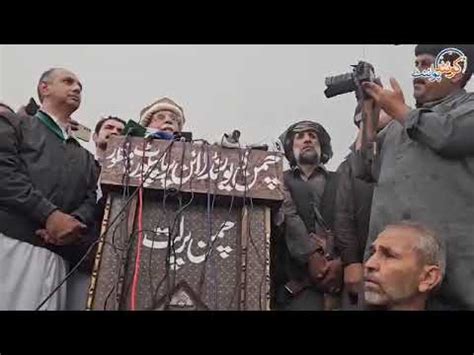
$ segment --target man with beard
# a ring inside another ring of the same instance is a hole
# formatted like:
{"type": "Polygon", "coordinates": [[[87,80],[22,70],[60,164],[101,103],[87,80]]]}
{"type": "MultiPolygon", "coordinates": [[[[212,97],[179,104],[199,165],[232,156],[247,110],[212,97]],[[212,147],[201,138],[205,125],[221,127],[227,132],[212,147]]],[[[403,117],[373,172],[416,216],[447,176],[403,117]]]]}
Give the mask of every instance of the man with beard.
{"type": "Polygon", "coordinates": [[[185,123],[184,109],[166,96],[156,101],[143,109],[140,113],[140,124],[147,128],[147,134],[159,139],[172,139],[181,132],[185,123]]]}
{"type": "Polygon", "coordinates": [[[283,205],[277,217],[276,223],[282,231],[276,241],[277,249],[274,284],[276,292],[276,308],[283,310],[323,310],[329,308],[325,303],[325,293],[339,294],[342,281],[342,267],[341,262],[332,246],[331,230],[333,225],[333,215],[336,186],[335,174],[326,170],[324,165],[332,156],[332,150],[328,133],[320,124],[312,121],[300,121],[290,126],[280,137],[291,169],[284,172],[284,200],[283,205]]]}
{"type": "Polygon", "coordinates": [[[366,122],[367,144],[358,141],[359,155],[358,175],[377,182],[375,187],[367,246],[371,244],[386,226],[399,220],[408,219],[416,220],[434,230],[445,242],[447,249],[447,259],[446,278],[439,293],[434,296],[429,308],[474,310],[474,245],[473,241],[474,221],[474,104],[474,94],[463,89],[474,71],[474,49],[472,45],[418,45],[415,49],[415,65],[418,71],[431,71],[437,55],[446,48],[456,48],[462,51],[468,59],[461,64],[462,70],[450,77],[443,75],[440,81],[419,77],[414,80],[414,96],[416,100],[416,108],[412,109],[405,104],[403,93],[396,80],[391,78],[390,82],[392,89],[384,89],[376,84],[367,82],[363,86],[370,99],[364,101],[364,111],[368,118],[379,116],[372,113],[381,108],[393,119],[381,133],[376,136],[370,118],[366,122]]]}

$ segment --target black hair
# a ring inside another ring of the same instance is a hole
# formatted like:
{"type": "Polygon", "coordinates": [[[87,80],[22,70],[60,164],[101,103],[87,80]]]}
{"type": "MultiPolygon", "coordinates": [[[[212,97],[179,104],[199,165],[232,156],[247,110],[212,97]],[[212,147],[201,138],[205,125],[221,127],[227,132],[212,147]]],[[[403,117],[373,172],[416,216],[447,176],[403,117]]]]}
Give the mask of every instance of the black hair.
{"type": "Polygon", "coordinates": [[[48,82],[51,78],[53,73],[60,68],[52,68],[42,73],[38,82],[37,88],[37,92],[39,100],[42,104],[43,100],[43,96],[41,95],[40,88],[40,84],[44,82],[48,82]]]}
{"type": "Polygon", "coordinates": [[[98,135],[104,123],[109,120],[114,120],[121,123],[125,126],[126,124],[127,123],[123,120],[117,117],[113,116],[110,116],[103,118],[98,121],[95,127],[95,133],[98,135]]]}

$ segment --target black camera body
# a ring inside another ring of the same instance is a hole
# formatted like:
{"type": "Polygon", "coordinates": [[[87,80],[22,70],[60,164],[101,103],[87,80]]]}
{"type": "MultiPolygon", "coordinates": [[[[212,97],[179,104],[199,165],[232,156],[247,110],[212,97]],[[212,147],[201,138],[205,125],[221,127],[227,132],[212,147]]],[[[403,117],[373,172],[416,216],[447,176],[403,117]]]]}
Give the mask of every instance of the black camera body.
{"type": "Polygon", "coordinates": [[[324,93],[327,98],[330,98],[339,95],[355,91],[357,97],[366,97],[361,85],[364,82],[374,82],[375,78],[375,71],[373,66],[369,63],[360,60],[357,65],[352,65],[353,69],[352,73],[347,73],[335,76],[328,77],[324,80],[327,87],[324,93]]]}

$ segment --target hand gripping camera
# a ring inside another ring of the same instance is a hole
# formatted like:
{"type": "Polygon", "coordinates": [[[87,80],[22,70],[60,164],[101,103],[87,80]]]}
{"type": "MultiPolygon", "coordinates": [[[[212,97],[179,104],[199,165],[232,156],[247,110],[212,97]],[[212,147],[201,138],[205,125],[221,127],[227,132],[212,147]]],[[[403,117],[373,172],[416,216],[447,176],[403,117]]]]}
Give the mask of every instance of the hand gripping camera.
{"type": "Polygon", "coordinates": [[[327,98],[330,98],[339,95],[356,91],[356,97],[358,98],[367,97],[361,85],[364,82],[374,82],[375,78],[375,74],[374,67],[370,63],[359,61],[357,65],[352,65],[353,71],[349,73],[328,77],[324,80],[327,87],[324,93],[327,98]]]}

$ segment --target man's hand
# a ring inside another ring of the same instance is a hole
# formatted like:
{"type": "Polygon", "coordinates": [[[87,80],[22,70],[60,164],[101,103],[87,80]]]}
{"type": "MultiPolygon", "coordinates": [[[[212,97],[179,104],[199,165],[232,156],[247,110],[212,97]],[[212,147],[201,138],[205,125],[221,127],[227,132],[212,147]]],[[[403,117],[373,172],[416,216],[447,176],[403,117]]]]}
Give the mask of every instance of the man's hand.
{"type": "Polygon", "coordinates": [[[362,287],[363,279],[363,265],[360,263],[354,263],[346,266],[344,270],[344,284],[349,294],[358,294],[362,287]]]}
{"type": "Polygon", "coordinates": [[[330,260],[327,264],[327,271],[324,277],[321,282],[320,286],[327,292],[332,293],[336,293],[340,292],[342,286],[343,278],[343,270],[342,263],[340,259],[330,260]]]}
{"type": "Polygon", "coordinates": [[[316,284],[320,283],[326,275],[328,271],[328,262],[324,255],[318,252],[316,252],[310,256],[308,260],[308,270],[311,281],[316,284]]]}
{"type": "Polygon", "coordinates": [[[49,216],[46,222],[46,227],[45,232],[38,231],[37,234],[41,236],[46,240],[53,244],[60,245],[70,244],[79,238],[81,233],[82,233],[86,230],[87,226],[82,223],[72,216],[62,212],[58,210],[56,210],[49,216]]]}
{"type": "Polygon", "coordinates": [[[48,244],[51,244],[59,246],[73,244],[79,240],[81,235],[79,234],[70,234],[59,240],[50,236],[46,229],[40,229],[35,232],[35,234],[48,244]]]}
{"type": "Polygon", "coordinates": [[[390,116],[402,123],[406,118],[407,115],[410,110],[410,107],[406,105],[403,93],[398,83],[394,78],[390,78],[390,84],[393,90],[385,89],[374,83],[370,82],[365,82],[361,84],[366,93],[371,96],[380,107],[390,116]]]}
{"type": "Polygon", "coordinates": [[[309,233],[309,237],[317,246],[318,253],[319,252],[325,255],[327,254],[327,238],[318,234],[314,233],[309,233]]]}
{"type": "Polygon", "coordinates": [[[44,241],[49,244],[55,244],[56,242],[56,240],[52,238],[49,234],[46,229],[38,229],[40,230],[36,230],[35,234],[39,237],[44,241]]]}

